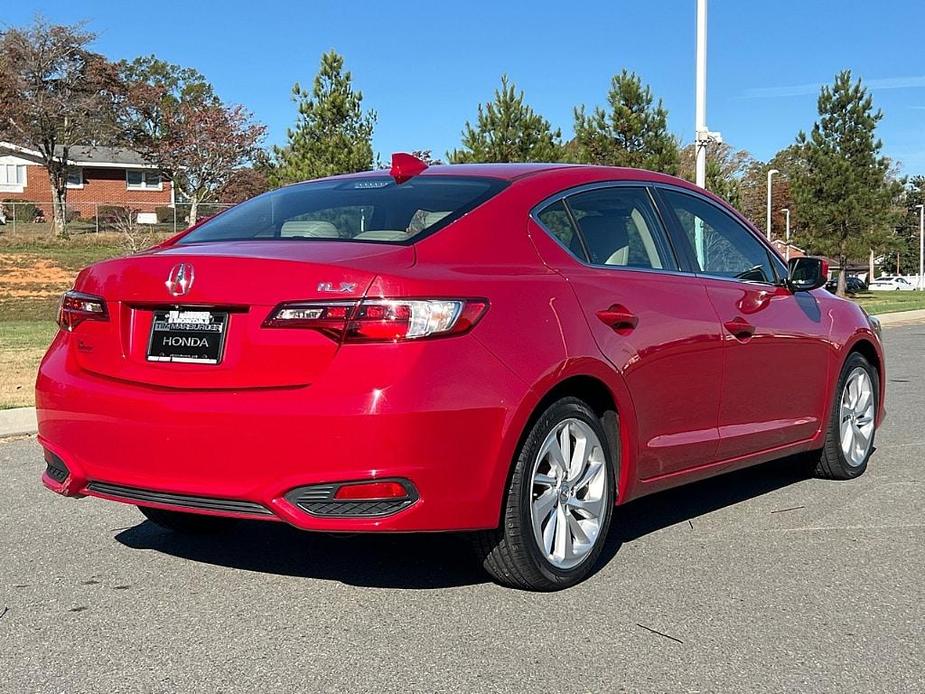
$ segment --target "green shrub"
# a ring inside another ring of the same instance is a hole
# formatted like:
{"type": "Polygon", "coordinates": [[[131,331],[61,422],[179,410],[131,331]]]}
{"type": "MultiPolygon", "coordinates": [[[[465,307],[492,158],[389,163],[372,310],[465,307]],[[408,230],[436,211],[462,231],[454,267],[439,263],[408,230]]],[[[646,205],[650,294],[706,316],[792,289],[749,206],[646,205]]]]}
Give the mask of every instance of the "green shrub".
{"type": "Polygon", "coordinates": [[[26,223],[31,223],[41,216],[41,209],[34,202],[23,200],[16,200],[8,199],[3,201],[3,206],[7,219],[7,224],[11,223],[14,217],[13,203],[17,203],[15,206],[15,218],[17,222],[26,223]]]}
{"type": "Polygon", "coordinates": [[[175,208],[167,206],[159,206],[155,208],[155,213],[157,217],[157,222],[160,224],[173,224],[175,217],[175,208]]]}

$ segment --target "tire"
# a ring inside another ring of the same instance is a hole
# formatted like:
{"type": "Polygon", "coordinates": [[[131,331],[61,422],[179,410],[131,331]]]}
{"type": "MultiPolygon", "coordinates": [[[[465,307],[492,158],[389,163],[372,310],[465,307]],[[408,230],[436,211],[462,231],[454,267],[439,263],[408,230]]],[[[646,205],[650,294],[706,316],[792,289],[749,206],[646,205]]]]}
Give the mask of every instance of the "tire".
{"type": "Polygon", "coordinates": [[[497,529],[477,533],[472,541],[484,568],[498,584],[526,590],[547,591],[563,589],[580,582],[592,571],[603,548],[613,513],[615,486],[613,439],[606,435],[601,420],[585,402],[573,397],[564,397],[548,407],[530,428],[517,454],[502,511],[502,523],[497,529]],[[560,451],[566,435],[572,466],[553,465],[556,449],[560,451]],[[539,522],[534,522],[534,509],[539,522]]]}
{"type": "Polygon", "coordinates": [[[137,506],[142,514],[150,521],[164,529],[183,534],[209,534],[221,532],[229,529],[236,524],[237,519],[209,515],[179,512],[141,506],[137,506]]]}
{"type": "Polygon", "coordinates": [[[876,414],[879,408],[880,386],[878,371],[860,354],[855,352],[850,354],[843,366],[833,394],[832,408],[826,432],[825,444],[814,463],[814,474],[821,478],[837,480],[852,480],[864,473],[874,449],[875,427],[876,414]],[[843,404],[850,405],[853,395],[845,390],[851,387],[851,381],[860,376],[863,384],[862,372],[870,385],[870,407],[862,406],[864,393],[858,394],[858,401],[853,415],[847,413],[843,404]],[[863,434],[868,431],[866,447],[861,453],[861,446],[846,446],[841,425],[847,415],[846,429],[863,434]],[[860,416],[856,410],[869,411],[869,425],[866,416],[860,416]]]}

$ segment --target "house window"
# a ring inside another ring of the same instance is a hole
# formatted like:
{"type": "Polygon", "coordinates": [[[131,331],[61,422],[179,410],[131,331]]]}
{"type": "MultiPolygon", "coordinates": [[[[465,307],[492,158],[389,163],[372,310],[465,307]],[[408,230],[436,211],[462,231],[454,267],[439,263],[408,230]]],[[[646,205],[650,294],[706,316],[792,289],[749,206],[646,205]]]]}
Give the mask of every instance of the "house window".
{"type": "Polygon", "coordinates": [[[17,164],[0,164],[0,185],[21,188],[25,186],[26,182],[26,169],[25,165],[17,164]]]}
{"type": "Polygon", "coordinates": [[[162,183],[160,173],[155,171],[150,171],[139,169],[128,169],[126,172],[126,188],[132,190],[162,190],[162,183]]]}
{"type": "Polygon", "coordinates": [[[83,169],[79,168],[69,168],[67,172],[67,179],[66,184],[68,188],[83,188],[84,184],[83,173],[83,169]]]}

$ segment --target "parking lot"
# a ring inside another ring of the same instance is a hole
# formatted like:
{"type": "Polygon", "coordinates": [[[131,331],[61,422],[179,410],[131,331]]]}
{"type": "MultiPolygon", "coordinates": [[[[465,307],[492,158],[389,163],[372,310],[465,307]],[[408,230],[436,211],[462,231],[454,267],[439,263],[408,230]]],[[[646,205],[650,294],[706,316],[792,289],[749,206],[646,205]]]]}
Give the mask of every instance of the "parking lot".
{"type": "Polygon", "coordinates": [[[41,453],[33,438],[0,441],[0,692],[397,691],[448,692],[728,691],[925,692],[925,478],[921,466],[925,447],[925,324],[885,328],[888,364],[888,417],[866,476],[844,483],[808,479],[794,460],[785,460],[630,503],[617,511],[613,533],[598,572],[578,587],[550,595],[505,590],[486,581],[461,539],[449,536],[333,537],[305,534],[281,525],[255,522],[219,538],[183,538],[158,530],[131,507],[90,499],[77,501],[58,497],[40,487],[41,453]]]}

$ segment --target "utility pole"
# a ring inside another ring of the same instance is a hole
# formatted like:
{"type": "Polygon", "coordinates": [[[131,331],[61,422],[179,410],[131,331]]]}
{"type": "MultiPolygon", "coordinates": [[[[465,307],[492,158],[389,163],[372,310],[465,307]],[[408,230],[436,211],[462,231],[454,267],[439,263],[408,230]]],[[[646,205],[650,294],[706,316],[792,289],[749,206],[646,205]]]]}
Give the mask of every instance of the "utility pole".
{"type": "MultiPolygon", "coordinates": [[[[707,39],[707,0],[697,0],[696,17],[696,52],[695,85],[695,182],[700,188],[706,188],[706,167],[707,145],[711,142],[722,143],[721,133],[709,131],[706,122],[707,39]]],[[[697,261],[703,267],[705,254],[704,247],[703,222],[697,218],[694,225],[694,242],[697,261]]]]}
{"type": "Polygon", "coordinates": [[[706,75],[707,67],[706,63],[707,39],[707,0],[697,0],[696,39],[696,80],[695,103],[695,121],[696,185],[705,188],[707,131],[706,118],[706,75]]]}
{"type": "Polygon", "coordinates": [[[919,260],[919,275],[917,285],[920,290],[925,289],[925,261],[925,234],[925,205],[921,204],[915,206],[919,210],[920,222],[920,237],[919,260]]]}
{"type": "Polygon", "coordinates": [[[784,208],[780,211],[785,214],[785,229],[786,229],[785,233],[786,249],[785,254],[786,260],[790,260],[790,211],[788,208],[784,208]]]}
{"type": "Polygon", "coordinates": [[[779,173],[779,170],[775,169],[770,169],[767,174],[767,199],[766,222],[766,232],[767,240],[770,241],[772,237],[772,176],[779,173]]]}

